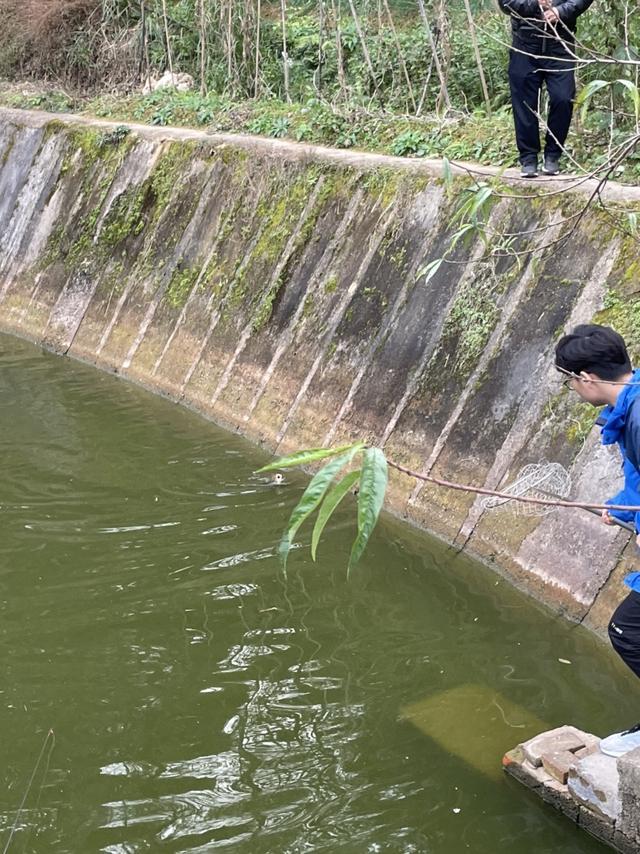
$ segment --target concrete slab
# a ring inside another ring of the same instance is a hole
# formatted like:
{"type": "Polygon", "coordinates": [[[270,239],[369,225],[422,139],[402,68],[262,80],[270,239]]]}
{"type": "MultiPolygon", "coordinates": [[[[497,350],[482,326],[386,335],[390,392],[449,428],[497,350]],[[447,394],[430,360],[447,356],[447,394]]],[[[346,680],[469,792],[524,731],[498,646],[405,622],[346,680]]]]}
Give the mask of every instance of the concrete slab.
{"type": "Polygon", "coordinates": [[[600,753],[595,753],[581,760],[569,770],[569,774],[567,786],[570,794],[579,804],[586,807],[602,818],[615,823],[620,814],[619,783],[620,779],[616,760],[600,753]]]}
{"type": "Polygon", "coordinates": [[[587,734],[572,726],[566,725],[539,734],[525,742],[521,745],[527,761],[535,767],[539,767],[543,764],[542,759],[543,755],[567,751],[574,752],[587,746],[587,734]]]}
{"type": "Polygon", "coordinates": [[[545,728],[544,723],[533,714],[486,685],[466,684],[428,697],[423,700],[409,704],[401,710],[401,717],[412,723],[449,753],[456,755],[482,773],[495,779],[499,777],[501,772],[498,757],[502,756],[513,742],[515,733],[525,736],[545,728]]]}

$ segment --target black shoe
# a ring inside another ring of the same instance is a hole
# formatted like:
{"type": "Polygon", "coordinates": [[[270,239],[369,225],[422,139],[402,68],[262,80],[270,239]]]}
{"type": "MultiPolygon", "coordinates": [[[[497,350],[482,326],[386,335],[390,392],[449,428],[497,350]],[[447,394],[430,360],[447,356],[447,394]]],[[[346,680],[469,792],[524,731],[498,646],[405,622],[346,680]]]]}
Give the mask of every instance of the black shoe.
{"type": "Polygon", "coordinates": [[[538,177],[538,168],[536,161],[522,164],[521,171],[521,177],[530,179],[538,177]]]}
{"type": "Polygon", "coordinates": [[[546,155],[544,159],[544,164],[542,170],[545,175],[553,176],[559,174],[560,170],[558,158],[546,155]]]}

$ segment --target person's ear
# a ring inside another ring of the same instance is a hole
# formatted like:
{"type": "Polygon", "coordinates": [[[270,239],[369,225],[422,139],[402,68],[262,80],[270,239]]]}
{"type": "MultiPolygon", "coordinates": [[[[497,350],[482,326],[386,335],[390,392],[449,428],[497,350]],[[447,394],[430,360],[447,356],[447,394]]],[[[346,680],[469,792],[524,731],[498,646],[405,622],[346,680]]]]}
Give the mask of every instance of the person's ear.
{"type": "Polygon", "coordinates": [[[591,373],[587,373],[586,371],[581,371],[579,374],[579,379],[584,382],[590,382],[596,379],[596,375],[591,373]]]}

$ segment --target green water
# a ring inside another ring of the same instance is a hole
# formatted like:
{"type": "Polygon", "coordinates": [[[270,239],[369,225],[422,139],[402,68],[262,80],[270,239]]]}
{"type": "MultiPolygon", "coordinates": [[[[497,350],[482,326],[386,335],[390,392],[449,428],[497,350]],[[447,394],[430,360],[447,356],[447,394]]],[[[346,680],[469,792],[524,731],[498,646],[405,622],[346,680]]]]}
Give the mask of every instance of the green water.
{"type": "Polygon", "coordinates": [[[294,473],[280,486],[252,473],[267,459],[261,452],[190,413],[117,379],[0,335],[0,430],[3,468],[0,492],[0,599],[4,678],[0,687],[1,772],[1,842],[11,852],[307,852],[522,852],[580,854],[606,850],[498,770],[502,752],[529,734],[509,710],[495,736],[496,705],[514,704],[551,726],[569,722],[601,734],[637,718],[640,689],[604,644],[554,617],[483,567],[455,557],[441,545],[386,517],[353,581],[347,583],[344,566],[352,533],[350,512],[337,518],[314,566],[306,551],[293,552],[286,580],[274,556],[274,545],[305,477],[294,473]],[[466,701],[444,702],[434,738],[405,718],[405,706],[437,703],[461,690],[478,694],[481,719],[466,701]],[[455,736],[455,750],[445,747],[439,732],[448,726],[455,736]]]}

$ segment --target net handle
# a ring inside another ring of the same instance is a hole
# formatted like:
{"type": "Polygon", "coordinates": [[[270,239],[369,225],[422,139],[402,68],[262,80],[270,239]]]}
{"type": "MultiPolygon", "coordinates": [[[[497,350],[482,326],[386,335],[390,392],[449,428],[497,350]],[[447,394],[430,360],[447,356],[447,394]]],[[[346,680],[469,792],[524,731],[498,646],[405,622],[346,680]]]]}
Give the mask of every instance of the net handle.
{"type": "MultiPolygon", "coordinates": [[[[625,522],[615,517],[610,515],[610,517],[612,524],[624,529],[636,535],[635,527],[631,523],[625,522]]],[[[601,518],[602,518],[601,513],[602,512],[590,507],[583,507],[586,511],[601,518]]]]}

